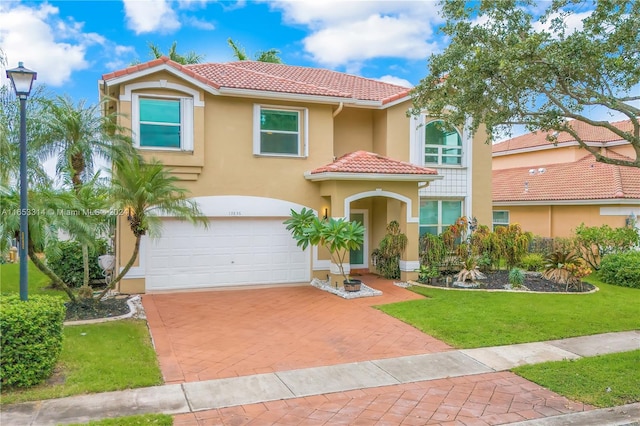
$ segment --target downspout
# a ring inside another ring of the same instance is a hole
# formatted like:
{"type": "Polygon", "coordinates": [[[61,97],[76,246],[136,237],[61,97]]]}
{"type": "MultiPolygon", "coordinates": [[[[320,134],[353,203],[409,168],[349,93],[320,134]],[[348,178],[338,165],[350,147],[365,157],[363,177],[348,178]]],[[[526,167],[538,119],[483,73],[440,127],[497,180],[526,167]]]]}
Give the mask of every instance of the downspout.
{"type": "Polygon", "coordinates": [[[343,110],[344,104],[343,102],[340,102],[338,108],[334,111],[332,115],[334,119],[337,115],[339,115],[342,110],[343,110]]]}

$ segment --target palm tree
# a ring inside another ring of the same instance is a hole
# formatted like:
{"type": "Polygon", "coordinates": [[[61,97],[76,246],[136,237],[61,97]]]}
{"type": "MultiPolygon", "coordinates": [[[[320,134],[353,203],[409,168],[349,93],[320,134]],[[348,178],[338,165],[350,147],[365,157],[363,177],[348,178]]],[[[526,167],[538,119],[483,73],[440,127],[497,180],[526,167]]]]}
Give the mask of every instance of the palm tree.
{"type": "Polygon", "coordinates": [[[112,205],[115,209],[127,212],[127,218],[129,226],[135,237],[134,249],[130,259],[121,271],[98,297],[99,300],[122,279],[131,268],[138,256],[141,238],[148,233],[154,236],[159,234],[161,221],[160,215],[172,216],[207,226],[207,219],[203,216],[195,202],[187,198],[188,191],[175,183],[179,180],[165,169],[163,164],[157,160],[146,163],[139,154],[116,162],[111,181],[112,205]]]}
{"type": "MultiPolygon", "coordinates": [[[[279,55],[280,51],[273,49],[268,49],[270,50],[256,52],[254,56],[256,61],[263,62],[282,64],[283,63],[279,55]]],[[[226,41],[233,51],[233,56],[240,61],[244,61],[249,60],[244,48],[236,43],[230,38],[226,41]]]]}
{"type": "Polygon", "coordinates": [[[129,132],[116,124],[116,113],[101,114],[108,99],[104,99],[100,104],[85,107],[85,100],[80,100],[76,107],[71,98],[67,96],[59,96],[54,99],[46,101],[46,108],[39,121],[43,124],[44,134],[38,142],[37,151],[42,161],[57,156],[56,169],[56,174],[70,176],[73,189],[77,191],[83,183],[93,177],[97,160],[111,161],[114,157],[130,155],[134,152],[129,132]]]}
{"type": "Polygon", "coordinates": [[[158,46],[153,43],[149,42],[148,46],[150,50],[150,56],[157,59],[163,56],[167,56],[173,61],[183,65],[201,63],[204,58],[204,55],[197,54],[195,51],[190,51],[183,55],[177,53],[177,41],[174,41],[169,50],[167,54],[164,54],[158,46]]]}
{"type": "MultiPolygon", "coordinates": [[[[132,155],[133,151],[131,140],[123,129],[116,125],[116,114],[100,114],[109,99],[105,99],[100,103],[86,108],[83,99],[76,106],[68,96],[59,96],[54,99],[46,101],[45,113],[40,118],[44,131],[38,142],[37,150],[42,160],[57,156],[56,171],[59,176],[68,176],[77,201],[86,200],[92,196],[82,191],[83,186],[96,175],[95,168],[98,159],[109,161],[116,157],[132,155]]],[[[81,241],[85,274],[84,286],[88,286],[89,267],[88,248],[94,238],[81,241]]],[[[96,217],[85,217],[94,224],[96,217]]]]}
{"type": "MultiPolygon", "coordinates": [[[[12,90],[7,85],[0,87],[0,184],[7,186],[14,184],[18,181],[20,163],[19,156],[19,125],[20,121],[19,110],[19,104],[12,90]]],[[[27,163],[28,179],[31,184],[47,181],[48,177],[39,160],[34,154],[33,143],[39,139],[43,131],[40,121],[34,119],[43,115],[43,102],[45,91],[44,86],[38,86],[34,90],[27,105],[27,142],[29,146],[27,152],[27,163]]]]}
{"type": "MultiPolygon", "coordinates": [[[[51,245],[57,240],[57,232],[59,228],[70,231],[83,240],[89,239],[92,234],[92,229],[81,216],[74,214],[81,210],[72,191],[66,191],[39,184],[30,189],[28,196],[29,200],[28,235],[27,248],[29,257],[37,268],[45,274],[51,281],[54,287],[64,290],[72,302],[77,301],[74,293],[64,281],[59,277],[38,257],[36,248],[51,245]]],[[[11,212],[19,212],[20,195],[16,187],[10,188],[0,185],[0,196],[4,210],[11,212]]],[[[18,214],[2,214],[0,218],[0,229],[6,235],[14,235],[20,228],[18,214]]],[[[25,258],[19,261],[27,261],[25,258]]]]}

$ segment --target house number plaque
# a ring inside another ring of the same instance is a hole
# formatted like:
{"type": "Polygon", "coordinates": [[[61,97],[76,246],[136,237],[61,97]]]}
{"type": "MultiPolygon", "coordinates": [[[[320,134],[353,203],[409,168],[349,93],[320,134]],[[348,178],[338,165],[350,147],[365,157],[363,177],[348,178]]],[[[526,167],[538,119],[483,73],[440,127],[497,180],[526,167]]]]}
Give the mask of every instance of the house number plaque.
{"type": "Polygon", "coordinates": [[[242,216],[242,212],[240,211],[229,211],[228,215],[231,216],[242,216]]]}

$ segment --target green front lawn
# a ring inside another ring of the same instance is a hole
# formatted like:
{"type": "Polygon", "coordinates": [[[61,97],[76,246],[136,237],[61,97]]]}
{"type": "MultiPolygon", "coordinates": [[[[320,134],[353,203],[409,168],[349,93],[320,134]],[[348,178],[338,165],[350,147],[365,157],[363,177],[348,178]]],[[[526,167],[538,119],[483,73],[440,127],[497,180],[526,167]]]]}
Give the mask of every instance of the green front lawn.
{"type": "Polygon", "coordinates": [[[55,373],[48,383],[22,390],[2,390],[2,400],[3,404],[63,397],[80,394],[110,391],[150,386],[162,384],[162,378],[145,321],[135,320],[121,320],[112,322],[78,326],[68,326],[64,328],[63,350],[55,373]]]}
{"type": "MultiPolygon", "coordinates": [[[[29,259],[28,268],[28,294],[59,294],[65,297],[67,296],[62,292],[45,288],[50,285],[50,279],[34,266],[34,265],[29,259]]],[[[19,293],[19,279],[20,275],[19,268],[19,263],[8,264],[0,264],[0,293],[19,293]]]]}
{"type": "Polygon", "coordinates": [[[442,290],[414,286],[412,290],[425,296],[425,299],[390,304],[378,307],[384,312],[414,326],[424,332],[458,348],[472,348],[541,341],[610,332],[640,329],[640,290],[604,284],[595,277],[590,277],[587,281],[599,287],[600,291],[590,294],[529,294],[522,292],[493,292],[442,290]]]}
{"type": "Polygon", "coordinates": [[[611,354],[579,359],[522,366],[512,370],[517,374],[525,378],[566,397],[599,407],[611,407],[640,401],[640,350],[630,352],[611,354]]]}

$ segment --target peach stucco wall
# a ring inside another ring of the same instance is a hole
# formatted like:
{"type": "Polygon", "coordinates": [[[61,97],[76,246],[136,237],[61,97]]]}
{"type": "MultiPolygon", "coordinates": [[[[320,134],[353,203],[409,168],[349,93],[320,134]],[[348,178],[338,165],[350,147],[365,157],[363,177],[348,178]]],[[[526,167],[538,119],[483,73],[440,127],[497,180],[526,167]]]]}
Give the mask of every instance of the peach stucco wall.
{"type": "Polygon", "coordinates": [[[577,226],[583,223],[587,226],[600,226],[606,224],[612,227],[621,227],[625,225],[626,214],[617,216],[601,215],[601,207],[622,207],[622,211],[636,209],[640,206],[626,206],[582,205],[555,205],[551,206],[494,206],[493,211],[509,211],[510,217],[510,223],[519,223],[525,231],[529,231],[536,235],[546,237],[570,237],[577,226]]]}

